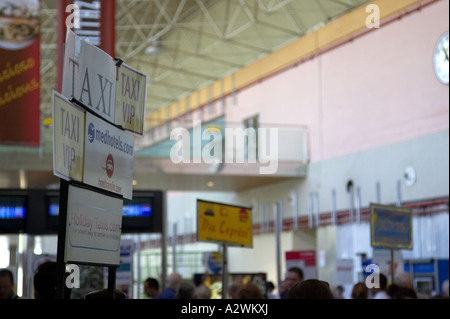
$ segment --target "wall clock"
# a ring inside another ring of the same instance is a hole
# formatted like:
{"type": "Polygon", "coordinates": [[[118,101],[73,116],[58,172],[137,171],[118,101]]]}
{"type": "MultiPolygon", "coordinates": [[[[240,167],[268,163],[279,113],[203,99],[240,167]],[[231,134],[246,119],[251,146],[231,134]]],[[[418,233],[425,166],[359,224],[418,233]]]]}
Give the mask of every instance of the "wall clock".
{"type": "Polygon", "coordinates": [[[439,39],[437,43],[434,51],[433,60],[433,64],[435,73],[440,82],[444,84],[449,84],[449,33],[448,31],[442,35],[439,39]]]}

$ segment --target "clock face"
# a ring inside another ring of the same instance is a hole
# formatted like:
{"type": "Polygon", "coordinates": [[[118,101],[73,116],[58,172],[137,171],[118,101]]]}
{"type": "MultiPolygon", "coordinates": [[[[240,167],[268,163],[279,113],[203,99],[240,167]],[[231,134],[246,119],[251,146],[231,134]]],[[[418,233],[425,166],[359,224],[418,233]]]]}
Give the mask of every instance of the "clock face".
{"type": "Polygon", "coordinates": [[[441,36],[435,48],[433,60],[434,68],[435,73],[438,79],[444,84],[449,84],[449,32],[447,32],[441,36]]]}

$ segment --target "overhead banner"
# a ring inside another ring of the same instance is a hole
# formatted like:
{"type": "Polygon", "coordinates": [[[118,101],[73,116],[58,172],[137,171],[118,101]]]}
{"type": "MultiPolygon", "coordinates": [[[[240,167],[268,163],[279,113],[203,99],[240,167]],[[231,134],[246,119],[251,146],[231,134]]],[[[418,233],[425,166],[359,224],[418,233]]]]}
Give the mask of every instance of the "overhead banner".
{"type": "Polygon", "coordinates": [[[111,56],[115,56],[115,1],[107,0],[86,0],[82,1],[66,0],[57,0],[58,37],[57,42],[57,87],[59,92],[61,92],[61,88],[63,68],[62,57],[63,59],[63,45],[65,41],[67,28],[71,29],[78,36],[83,40],[90,44],[98,47],[111,56]]]}
{"type": "Polygon", "coordinates": [[[85,112],[79,107],[73,104],[66,98],[53,90],[52,102],[53,110],[53,167],[54,175],[67,180],[82,181],[83,176],[84,154],[85,120],[85,112]]]}
{"type": "Polygon", "coordinates": [[[128,199],[132,199],[132,191],[134,152],[134,135],[128,132],[119,129],[112,125],[89,113],[86,113],[86,134],[83,182],[92,186],[116,193],[128,199]]]}
{"type": "Polygon", "coordinates": [[[379,247],[395,249],[413,249],[412,228],[412,210],[408,208],[375,204],[371,203],[370,205],[371,223],[371,247],[379,247]]]}
{"type": "Polygon", "coordinates": [[[67,218],[65,242],[65,252],[64,261],[70,263],[86,263],[110,266],[115,266],[120,264],[120,249],[123,201],[122,199],[106,195],[79,187],[70,184],[68,194],[67,218]]]}
{"type": "Polygon", "coordinates": [[[0,0],[0,132],[0,144],[6,144],[30,146],[40,146],[40,33],[39,10],[39,0],[0,0]]]}
{"type": "Polygon", "coordinates": [[[197,212],[198,216],[197,221],[197,235],[198,241],[203,241],[225,243],[229,244],[233,246],[249,247],[253,247],[252,226],[252,212],[250,208],[207,201],[197,199],[197,212]]]}

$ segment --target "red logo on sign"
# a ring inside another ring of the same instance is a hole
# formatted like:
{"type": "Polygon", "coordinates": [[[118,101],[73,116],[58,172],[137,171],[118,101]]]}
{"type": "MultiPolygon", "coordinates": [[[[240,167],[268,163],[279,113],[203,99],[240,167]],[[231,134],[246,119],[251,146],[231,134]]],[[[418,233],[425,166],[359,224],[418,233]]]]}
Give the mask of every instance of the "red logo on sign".
{"type": "Polygon", "coordinates": [[[114,170],[114,160],[112,155],[110,154],[108,154],[106,162],[106,171],[108,178],[111,178],[113,174],[114,170]]]}
{"type": "Polygon", "coordinates": [[[247,221],[249,217],[249,215],[247,209],[241,208],[239,212],[239,218],[241,222],[247,222],[247,221]]]}

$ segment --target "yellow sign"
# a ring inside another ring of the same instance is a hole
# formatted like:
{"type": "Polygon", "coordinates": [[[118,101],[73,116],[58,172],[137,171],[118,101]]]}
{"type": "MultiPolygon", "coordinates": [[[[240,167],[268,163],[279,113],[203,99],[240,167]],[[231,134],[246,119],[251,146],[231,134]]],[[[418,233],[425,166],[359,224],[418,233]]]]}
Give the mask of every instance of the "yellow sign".
{"type": "Polygon", "coordinates": [[[197,200],[198,225],[197,234],[199,241],[209,241],[226,243],[237,246],[252,247],[253,245],[252,234],[252,211],[248,208],[212,202],[200,200],[197,200]]]}
{"type": "Polygon", "coordinates": [[[68,180],[82,181],[83,174],[84,152],[85,113],[69,101],[63,96],[55,91],[53,91],[53,166],[54,174],[59,177],[68,180]]]}
{"type": "Polygon", "coordinates": [[[116,92],[116,100],[115,123],[125,129],[143,136],[145,112],[146,88],[147,76],[139,72],[124,63],[118,69],[116,92]]]}

